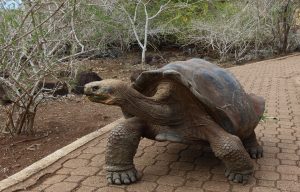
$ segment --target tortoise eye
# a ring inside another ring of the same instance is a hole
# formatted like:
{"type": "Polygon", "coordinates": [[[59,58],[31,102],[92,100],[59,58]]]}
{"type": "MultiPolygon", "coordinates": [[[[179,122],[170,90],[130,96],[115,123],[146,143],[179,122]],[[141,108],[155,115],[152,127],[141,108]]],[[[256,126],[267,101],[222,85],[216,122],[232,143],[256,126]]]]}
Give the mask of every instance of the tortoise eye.
{"type": "Polygon", "coordinates": [[[92,90],[93,92],[99,90],[99,86],[96,86],[92,87],[92,90]]]}

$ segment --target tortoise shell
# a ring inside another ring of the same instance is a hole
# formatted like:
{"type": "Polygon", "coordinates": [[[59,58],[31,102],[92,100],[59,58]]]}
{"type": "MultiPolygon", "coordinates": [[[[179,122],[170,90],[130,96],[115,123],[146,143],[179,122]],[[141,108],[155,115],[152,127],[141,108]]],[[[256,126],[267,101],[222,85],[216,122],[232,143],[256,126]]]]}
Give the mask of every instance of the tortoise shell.
{"type": "Polygon", "coordinates": [[[153,86],[157,86],[160,81],[167,79],[185,86],[187,91],[189,91],[204,105],[207,112],[214,120],[217,123],[227,131],[232,134],[237,134],[237,132],[252,132],[259,121],[265,107],[261,105],[259,112],[255,108],[255,100],[253,100],[253,96],[246,93],[241,85],[232,73],[209,62],[201,59],[192,59],[185,61],[178,61],[170,63],[159,69],[142,72],[132,86],[141,93],[146,93],[148,89],[153,89],[153,86]]]}

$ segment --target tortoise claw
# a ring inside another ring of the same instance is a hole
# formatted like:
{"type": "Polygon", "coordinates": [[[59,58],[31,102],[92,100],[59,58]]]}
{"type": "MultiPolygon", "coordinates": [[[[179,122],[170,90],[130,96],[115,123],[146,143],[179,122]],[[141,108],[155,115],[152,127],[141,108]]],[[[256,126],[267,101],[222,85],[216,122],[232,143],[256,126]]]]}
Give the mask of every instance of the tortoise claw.
{"type": "Polygon", "coordinates": [[[226,170],[225,172],[225,176],[229,179],[228,180],[232,181],[236,183],[242,183],[244,184],[248,182],[250,174],[248,173],[244,174],[240,173],[229,172],[231,171],[226,170]]]}
{"type": "Polygon", "coordinates": [[[247,148],[247,150],[249,154],[252,159],[258,159],[262,157],[263,157],[263,149],[259,144],[258,146],[252,147],[247,148]]]}
{"type": "Polygon", "coordinates": [[[106,177],[109,184],[121,185],[122,184],[130,184],[136,182],[138,180],[138,176],[137,172],[135,168],[132,169],[124,171],[112,172],[107,172],[107,176],[106,177]]]}

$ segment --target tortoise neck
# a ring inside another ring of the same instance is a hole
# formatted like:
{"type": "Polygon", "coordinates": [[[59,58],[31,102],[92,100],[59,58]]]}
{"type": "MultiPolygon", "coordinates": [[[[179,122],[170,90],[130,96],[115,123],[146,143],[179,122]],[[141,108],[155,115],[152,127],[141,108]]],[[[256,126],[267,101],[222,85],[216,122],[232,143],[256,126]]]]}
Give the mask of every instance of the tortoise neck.
{"type": "Polygon", "coordinates": [[[126,91],[123,92],[125,99],[121,106],[123,111],[132,115],[140,118],[153,124],[164,125],[174,125],[179,124],[182,120],[182,115],[175,109],[179,107],[173,103],[173,105],[168,99],[160,98],[160,95],[165,95],[159,91],[152,97],[147,97],[142,94],[130,86],[126,91]]]}

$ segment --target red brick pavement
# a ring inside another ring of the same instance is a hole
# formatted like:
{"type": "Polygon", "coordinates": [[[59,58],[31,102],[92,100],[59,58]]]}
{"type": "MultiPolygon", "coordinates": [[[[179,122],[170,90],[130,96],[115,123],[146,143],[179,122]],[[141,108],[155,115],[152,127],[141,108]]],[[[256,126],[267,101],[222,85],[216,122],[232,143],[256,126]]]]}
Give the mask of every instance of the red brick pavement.
{"type": "Polygon", "coordinates": [[[300,56],[290,56],[290,57],[271,60],[235,67],[230,69],[240,81],[248,92],[253,92],[266,98],[267,115],[280,118],[277,120],[269,120],[258,125],[256,132],[260,142],[264,148],[264,158],[255,161],[255,171],[248,184],[244,185],[228,182],[224,175],[224,167],[220,161],[210,153],[203,153],[201,146],[190,146],[167,142],[161,143],[145,139],[141,141],[135,160],[136,168],[144,175],[138,183],[127,186],[108,186],[102,167],[104,163],[104,153],[107,134],[100,137],[80,148],[71,154],[67,155],[63,160],[56,163],[56,170],[48,166],[48,172],[54,172],[43,177],[27,189],[27,191],[63,192],[68,191],[87,192],[91,191],[102,192],[135,192],[148,191],[171,192],[210,192],[214,191],[227,192],[272,192],[287,191],[300,192],[300,121],[300,56]]]}

